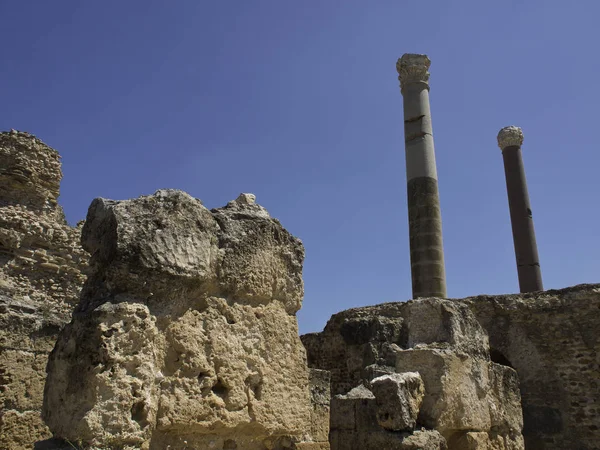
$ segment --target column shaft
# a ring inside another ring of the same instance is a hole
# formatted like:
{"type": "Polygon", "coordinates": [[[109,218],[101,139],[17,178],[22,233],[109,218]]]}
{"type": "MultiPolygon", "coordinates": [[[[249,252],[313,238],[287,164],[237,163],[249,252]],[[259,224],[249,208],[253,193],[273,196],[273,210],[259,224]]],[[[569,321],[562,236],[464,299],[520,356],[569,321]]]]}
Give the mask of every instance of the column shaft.
{"type": "Polygon", "coordinates": [[[403,98],[407,185],[411,272],[413,298],[434,297],[447,297],[439,194],[429,98],[428,73],[423,67],[424,62],[429,68],[429,61],[426,57],[406,55],[399,62],[399,69],[403,98]]]}
{"type": "Polygon", "coordinates": [[[521,293],[539,291],[543,290],[543,286],[537,246],[524,168],[520,146],[513,145],[504,148],[502,152],[503,156],[507,189],[513,237],[520,290],[521,293]]]}

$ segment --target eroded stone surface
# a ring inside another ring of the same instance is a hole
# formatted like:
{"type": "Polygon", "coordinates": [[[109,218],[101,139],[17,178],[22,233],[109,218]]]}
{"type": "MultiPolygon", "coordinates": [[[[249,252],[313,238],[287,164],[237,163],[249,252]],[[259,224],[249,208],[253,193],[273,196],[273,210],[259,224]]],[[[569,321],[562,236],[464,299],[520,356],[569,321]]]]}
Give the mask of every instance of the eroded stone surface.
{"type": "Polygon", "coordinates": [[[317,445],[325,430],[316,430],[321,436],[310,436],[315,419],[310,397],[305,351],[299,339],[295,313],[300,306],[303,290],[301,273],[304,254],[303,246],[247,194],[223,207],[209,212],[197,199],[177,190],[162,190],[153,195],[125,201],[96,200],[91,204],[82,237],[83,246],[91,253],[91,271],[72,321],[61,334],[49,362],[44,405],[44,418],[57,437],[103,446],[129,445],[160,449],[206,448],[285,449],[301,443],[317,445]]]}
{"type": "MultiPolygon", "coordinates": [[[[375,442],[394,449],[396,434],[384,433],[385,428],[404,429],[417,426],[436,431],[446,440],[468,432],[479,432],[518,441],[521,436],[521,416],[519,404],[518,380],[515,373],[490,361],[488,337],[469,309],[462,304],[442,299],[424,299],[400,303],[386,304],[344,311],[333,316],[322,333],[303,336],[310,365],[331,371],[333,392],[343,389],[351,383],[369,386],[381,400],[379,412],[373,393],[363,386],[353,389],[346,395],[333,397],[331,412],[332,449],[343,449],[350,442],[375,442]],[[391,386],[391,380],[404,372],[419,372],[425,392],[415,386],[415,401],[413,407],[406,407],[411,413],[402,418],[402,400],[392,400],[392,395],[382,389],[378,396],[378,385],[383,379],[391,386]],[[389,374],[373,379],[374,374],[389,371],[393,365],[397,374],[389,374]],[[390,405],[386,408],[384,400],[398,404],[395,408],[390,405]],[[394,410],[399,414],[393,418],[394,410]]],[[[451,440],[447,443],[450,450],[460,450],[451,440]]]]}
{"type": "Polygon", "coordinates": [[[418,373],[414,372],[408,372],[404,373],[395,373],[379,377],[372,380],[370,384],[370,388],[374,395],[376,400],[377,410],[377,419],[380,426],[386,430],[399,431],[413,430],[415,427],[420,408],[425,392],[423,381],[418,373]]]}
{"type": "Polygon", "coordinates": [[[330,372],[317,369],[309,369],[309,383],[311,398],[312,409],[311,416],[311,436],[315,441],[328,442],[330,415],[330,402],[331,398],[330,391],[330,372]]]}
{"type": "Polygon", "coordinates": [[[40,415],[47,357],[53,346],[60,328],[68,321],[73,307],[77,303],[87,261],[87,256],[79,244],[81,226],[74,228],[67,225],[63,212],[57,202],[62,172],[58,153],[29,133],[12,131],[0,133],[0,448],[30,449],[35,440],[49,436],[49,431],[42,421],[40,415]]]}
{"type": "Polygon", "coordinates": [[[480,296],[459,300],[470,308],[489,335],[492,360],[513,367],[518,374],[522,397],[523,421],[523,432],[526,448],[553,449],[574,448],[595,449],[600,441],[600,427],[598,423],[598,409],[595,405],[600,404],[600,384],[597,377],[600,372],[600,315],[600,284],[576,286],[559,290],[553,290],[537,293],[496,296],[480,296]]]}

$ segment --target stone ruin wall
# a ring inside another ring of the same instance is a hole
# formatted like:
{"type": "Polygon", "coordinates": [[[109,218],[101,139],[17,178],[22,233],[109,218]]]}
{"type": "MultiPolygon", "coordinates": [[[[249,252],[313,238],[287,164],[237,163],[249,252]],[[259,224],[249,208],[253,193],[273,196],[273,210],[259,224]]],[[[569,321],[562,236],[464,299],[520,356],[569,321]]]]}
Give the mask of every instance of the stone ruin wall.
{"type": "Polygon", "coordinates": [[[88,257],[79,245],[81,226],[75,228],[68,226],[61,208],[57,202],[62,175],[59,154],[31,134],[13,131],[0,133],[0,449],[31,448],[32,442],[51,436],[40,417],[47,359],[54,345],[60,329],[69,321],[71,312],[79,297],[88,257]]]}
{"type": "Polygon", "coordinates": [[[90,207],[82,233],[82,245],[91,254],[89,275],[71,321],[61,332],[49,360],[42,416],[56,437],[102,448],[183,449],[314,450],[327,448],[327,434],[312,436],[313,411],[306,355],[299,337],[296,316],[303,297],[302,266],[305,248],[246,193],[222,208],[207,210],[200,201],[178,190],[161,190],[153,195],[125,201],[95,200],[90,207]]]}
{"type": "MultiPolygon", "coordinates": [[[[465,305],[489,335],[490,360],[500,367],[517,369],[524,423],[523,432],[525,448],[529,450],[600,449],[600,285],[580,285],[569,288],[529,294],[482,296],[451,301],[455,305],[465,305]]],[[[403,327],[410,327],[406,315],[399,312],[407,303],[390,303],[381,305],[350,310],[334,314],[322,333],[313,333],[301,336],[307,350],[309,366],[330,370],[332,379],[332,396],[345,395],[355,386],[368,383],[375,376],[398,365],[396,344],[401,348],[407,347],[407,337],[403,327]]],[[[332,399],[332,435],[336,432],[335,399],[332,399]]],[[[425,317],[432,328],[437,322],[425,317]]],[[[401,370],[412,370],[409,365],[401,370]]]]}
{"type": "Polygon", "coordinates": [[[27,132],[0,133],[0,448],[16,449],[71,449],[80,442],[99,448],[128,448],[303,449],[320,450],[330,448],[481,449],[519,449],[547,449],[599,449],[600,350],[598,341],[600,286],[584,286],[535,294],[475,297],[462,300],[424,300],[355,309],[334,314],[323,332],[302,336],[311,369],[299,340],[295,314],[302,301],[302,245],[247,194],[212,212],[184,192],[167,190],[140,199],[118,202],[99,199],[92,202],[80,245],[83,224],[69,228],[57,203],[61,173],[58,153],[27,132]],[[43,393],[49,351],[49,376],[43,393]]]}
{"type": "Polygon", "coordinates": [[[310,366],[329,370],[331,374],[331,422],[330,441],[332,450],[355,449],[375,450],[382,448],[471,450],[483,448],[514,450],[523,449],[521,404],[516,370],[490,361],[487,335],[468,308],[456,302],[438,299],[428,299],[351,309],[334,315],[322,332],[303,336],[310,366]]]}
{"type": "Polygon", "coordinates": [[[527,450],[564,449],[578,449],[587,450],[600,448],[600,285],[581,285],[559,290],[549,290],[541,293],[495,296],[479,296],[462,300],[472,311],[489,334],[492,357],[515,368],[519,375],[523,405],[525,442],[527,450]]]}

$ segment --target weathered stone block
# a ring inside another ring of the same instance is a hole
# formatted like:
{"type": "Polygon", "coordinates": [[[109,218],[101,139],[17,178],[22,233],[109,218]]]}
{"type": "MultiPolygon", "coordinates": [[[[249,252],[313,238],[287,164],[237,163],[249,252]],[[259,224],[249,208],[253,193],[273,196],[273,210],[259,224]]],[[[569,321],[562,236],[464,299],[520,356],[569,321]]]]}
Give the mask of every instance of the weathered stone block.
{"type": "Polygon", "coordinates": [[[122,439],[131,444],[140,444],[149,439],[155,426],[158,403],[158,394],[156,381],[160,376],[160,339],[155,321],[145,305],[123,303],[117,304],[105,303],[92,311],[80,314],[64,329],[49,359],[44,401],[43,418],[55,435],[75,441],[82,440],[89,443],[115,445],[122,439]]]}
{"type": "Polygon", "coordinates": [[[43,416],[56,436],[101,447],[131,445],[155,448],[216,448],[262,450],[269,443],[273,450],[291,448],[296,443],[316,440],[309,433],[327,434],[323,418],[327,392],[312,392],[322,415],[316,418],[311,403],[305,351],[299,339],[295,313],[302,297],[301,271],[304,252],[301,242],[292,236],[247,194],[212,213],[202,206],[201,202],[180,191],[164,190],[147,197],[120,202],[98,199],[92,203],[81,239],[92,254],[91,273],[71,323],[62,331],[49,362],[43,416]],[[310,428],[316,420],[320,427],[310,428]]]}
{"type": "Polygon", "coordinates": [[[331,430],[378,430],[378,426],[376,418],[376,407],[374,394],[365,387],[361,385],[354,388],[345,395],[337,395],[331,399],[331,417],[330,422],[331,430]]]}
{"type": "Polygon", "coordinates": [[[277,220],[271,218],[266,210],[252,200],[248,201],[243,195],[223,207],[211,210],[220,227],[219,242],[222,258],[218,271],[220,287],[225,296],[247,301],[254,305],[270,301],[276,299],[284,304],[287,312],[293,314],[300,309],[304,291],[302,276],[302,266],[304,258],[304,248],[300,240],[288,233],[277,220]]]}
{"type": "Polygon", "coordinates": [[[448,450],[446,441],[442,435],[436,431],[428,430],[417,431],[413,433],[403,432],[393,432],[380,429],[368,432],[360,431],[351,432],[342,430],[333,431],[330,438],[331,450],[448,450]]]}
{"type": "Polygon", "coordinates": [[[489,345],[486,333],[470,311],[463,305],[454,302],[436,299],[423,299],[421,300],[407,302],[404,311],[405,323],[407,330],[407,348],[412,348],[423,344],[431,346],[450,347],[455,351],[459,351],[469,355],[485,358],[489,358],[489,345]]]}
{"type": "Polygon", "coordinates": [[[422,348],[400,351],[397,355],[397,371],[415,371],[420,373],[423,379],[425,387],[425,396],[422,403],[418,420],[424,426],[438,430],[445,436],[459,430],[479,430],[486,431],[490,429],[491,421],[486,395],[489,384],[487,369],[487,362],[467,357],[460,357],[450,350],[422,348]]]}
{"type": "Polygon", "coordinates": [[[331,399],[330,390],[330,372],[317,369],[309,369],[309,385],[312,408],[311,415],[311,436],[314,441],[319,442],[328,442],[330,417],[330,403],[331,399]]]}
{"type": "Polygon", "coordinates": [[[13,449],[31,449],[34,441],[48,436],[49,432],[40,417],[47,356],[53,347],[60,328],[66,323],[77,300],[84,277],[82,273],[87,263],[87,257],[79,245],[80,230],[67,225],[63,212],[57,202],[62,174],[59,154],[31,134],[13,130],[0,133],[0,448],[13,449]]]}
{"type": "Polygon", "coordinates": [[[521,403],[521,397],[519,389],[519,382],[517,374],[515,370],[509,367],[498,364],[492,363],[489,366],[490,386],[489,397],[488,395],[491,421],[491,426],[497,433],[501,433],[509,435],[518,434],[520,435],[523,427],[523,413],[521,403]]]}
{"type": "Polygon", "coordinates": [[[377,421],[382,428],[393,431],[404,431],[414,429],[419,411],[425,392],[423,382],[419,374],[412,372],[406,372],[381,376],[371,381],[370,387],[376,399],[377,413],[377,421]]]}
{"type": "MultiPolygon", "coordinates": [[[[218,224],[208,209],[198,200],[181,191],[173,190],[161,190],[152,195],[124,201],[115,201],[98,198],[91,203],[82,233],[82,245],[91,255],[90,265],[98,268],[94,271],[106,279],[111,285],[88,285],[86,289],[102,287],[112,292],[123,292],[130,296],[146,300],[154,297],[159,299],[175,289],[192,289],[196,287],[208,290],[216,284],[219,251],[217,234],[219,230],[218,224]]],[[[82,302],[78,308],[84,310],[95,305],[82,302]]],[[[87,297],[97,298],[100,293],[87,292],[87,297]]]]}
{"type": "Polygon", "coordinates": [[[7,410],[14,409],[18,411],[35,410],[40,410],[45,380],[45,370],[48,357],[44,354],[37,354],[20,350],[11,350],[5,349],[0,352],[0,405],[3,410],[7,410]]]}
{"type": "Polygon", "coordinates": [[[462,433],[458,433],[451,437],[448,443],[449,450],[525,450],[523,438],[520,434],[513,436],[506,436],[483,432],[466,432],[462,433]]]}
{"type": "Polygon", "coordinates": [[[34,441],[45,439],[51,436],[47,426],[43,422],[40,415],[39,410],[30,410],[22,412],[4,409],[0,414],[0,448],[14,450],[31,450],[34,441]]]}

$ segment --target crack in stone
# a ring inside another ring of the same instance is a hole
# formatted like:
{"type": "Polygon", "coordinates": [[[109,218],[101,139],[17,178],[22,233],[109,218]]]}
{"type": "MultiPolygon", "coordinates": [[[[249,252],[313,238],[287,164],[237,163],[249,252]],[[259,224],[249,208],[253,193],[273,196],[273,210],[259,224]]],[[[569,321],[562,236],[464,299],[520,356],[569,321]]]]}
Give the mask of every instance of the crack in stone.
{"type": "Polygon", "coordinates": [[[432,134],[431,133],[423,132],[417,132],[419,133],[414,133],[408,136],[406,136],[405,141],[406,142],[412,141],[417,139],[425,137],[427,135],[432,136],[432,134]]]}
{"type": "Polygon", "coordinates": [[[418,121],[424,118],[426,116],[424,115],[419,115],[421,116],[412,117],[414,118],[409,118],[404,120],[404,123],[410,123],[418,121]]]}

